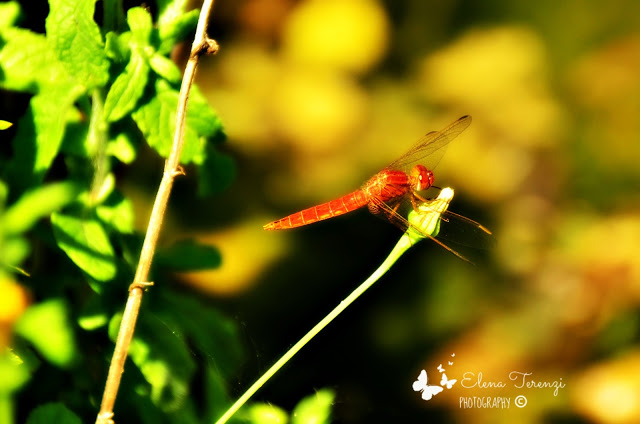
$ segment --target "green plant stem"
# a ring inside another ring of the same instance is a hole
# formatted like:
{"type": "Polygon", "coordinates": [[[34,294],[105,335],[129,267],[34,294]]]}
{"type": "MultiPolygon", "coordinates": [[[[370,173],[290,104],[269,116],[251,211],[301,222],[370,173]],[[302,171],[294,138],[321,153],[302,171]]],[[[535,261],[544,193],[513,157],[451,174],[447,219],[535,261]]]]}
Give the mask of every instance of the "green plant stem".
{"type": "Polygon", "coordinates": [[[224,415],[217,420],[215,424],[224,424],[278,371],[297,353],[323,329],[386,273],[390,268],[411,246],[421,238],[412,236],[410,233],[405,233],[401,238],[389,255],[373,274],[357,288],[293,346],[273,365],[226,411],[224,415]]]}
{"type": "MultiPolygon", "coordinates": [[[[442,215],[447,209],[454,195],[453,189],[444,188],[436,199],[424,201],[418,204],[414,210],[410,212],[407,223],[409,227],[388,256],[373,274],[356,289],[292,347],[243,394],[218,420],[215,424],[224,424],[279,370],[300,350],[343,311],[387,272],[390,268],[408,249],[421,240],[429,238],[437,242],[434,237],[438,235],[440,228],[440,222],[442,215]]],[[[464,259],[463,257],[439,242],[438,243],[453,253],[464,259]]]]}

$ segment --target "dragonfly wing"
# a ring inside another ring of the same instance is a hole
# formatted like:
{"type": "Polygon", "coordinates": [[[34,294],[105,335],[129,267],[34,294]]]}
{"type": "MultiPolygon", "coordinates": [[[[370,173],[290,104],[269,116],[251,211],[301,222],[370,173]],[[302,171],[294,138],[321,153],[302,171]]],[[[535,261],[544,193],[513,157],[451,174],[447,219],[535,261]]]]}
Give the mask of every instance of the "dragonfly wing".
{"type": "Polygon", "coordinates": [[[444,240],[463,246],[479,249],[487,249],[492,248],[495,244],[495,239],[490,230],[479,223],[463,216],[447,210],[442,215],[441,220],[440,231],[437,238],[444,240]]]}
{"type": "Polygon", "coordinates": [[[377,198],[373,197],[371,201],[375,206],[368,208],[373,212],[377,214],[382,214],[392,223],[405,232],[410,227],[417,232],[423,235],[424,237],[432,240],[453,254],[466,261],[471,263],[471,261],[447,245],[442,241],[424,232],[419,228],[413,225],[397,211],[402,202],[399,200],[386,203],[377,198]]]}
{"type": "Polygon", "coordinates": [[[431,170],[437,165],[444,154],[446,146],[469,126],[471,122],[471,116],[465,115],[440,131],[433,131],[428,133],[422,137],[403,155],[387,166],[391,169],[398,169],[407,171],[416,164],[421,163],[431,170]]]}
{"type": "MultiPolygon", "coordinates": [[[[370,200],[373,205],[369,209],[374,212],[385,217],[393,224],[405,232],[410,227],[425,237],[432,240],[444,248],[467,262],[471,261],[451,247],[449,243],[473,248],[486,249],[490,248],[496,243],[490,230],[477,222],[448,210],[441,215],[439,233],[435,236],[425,233],[419,228],[413,225],[404,217],[412,207],[411,202],[406,200],[407,195],[389,202],[385,202],[373,196],[370,200]]],[[[420,202],[426,200],[417,197],[416,201],[420,202]]],[[[425,208],[425,205],[421,205],[421,209],[425,208]]]]}
{"type": "MultiPolygon", "coordinates": [[[[471,219],[447,209],[441,215],[439,232],[436,237],[441,240],[454,243],[458,245],[479,249],[489,249],[495,245],[495,239],[491,231],[481,224],[471,219]]],[[[417,193],[413,193],[417,201],[424,202],[431,199],[431,197],[426,199],[417,193]]],[[[424,209],[429,208],[422,203],[421,208],[424,209]]]]}

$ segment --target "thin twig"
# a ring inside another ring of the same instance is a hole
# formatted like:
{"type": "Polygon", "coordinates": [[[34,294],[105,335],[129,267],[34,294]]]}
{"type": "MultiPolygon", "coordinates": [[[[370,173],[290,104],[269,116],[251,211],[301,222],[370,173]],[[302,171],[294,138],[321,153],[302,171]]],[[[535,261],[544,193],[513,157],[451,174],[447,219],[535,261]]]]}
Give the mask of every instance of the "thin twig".
{"type": "Polygon", "coordinates": [[[129,295],[121,323],[104,391],[100,410],[96,420],[96,424],[114,424],[113,415],[113,410],[130,344],[133,336],[143,294],[144,288],[151,284],[148,280],[149,273],[174,179],[178,175],[183,174],[179,162],[184,140],[184,131],[187,102],[200,55],[204,53],[215,53],[218,47],[216,42],[206,35],[207,26],[214,0],[204,0],[200,15],[190,56],[185,68],[177,108],[175,133],[171,152],[165,163],[164,173],[155,199],[134,280],[129,289],[129,295]]]}

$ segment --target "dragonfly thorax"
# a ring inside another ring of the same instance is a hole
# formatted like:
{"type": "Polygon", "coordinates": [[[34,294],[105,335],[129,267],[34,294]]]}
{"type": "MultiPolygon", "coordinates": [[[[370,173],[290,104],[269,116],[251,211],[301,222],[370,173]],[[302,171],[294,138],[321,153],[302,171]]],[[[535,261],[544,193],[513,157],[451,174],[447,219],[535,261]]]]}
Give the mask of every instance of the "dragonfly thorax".
{"type": "Polygon", "coordinates": [[[422,165],[417,165],[412,168],[411,174],[411,185],[414,191],[420,191],[425,190],[432,186],[434,181],[434,177],[433,172],[422,165]]]}

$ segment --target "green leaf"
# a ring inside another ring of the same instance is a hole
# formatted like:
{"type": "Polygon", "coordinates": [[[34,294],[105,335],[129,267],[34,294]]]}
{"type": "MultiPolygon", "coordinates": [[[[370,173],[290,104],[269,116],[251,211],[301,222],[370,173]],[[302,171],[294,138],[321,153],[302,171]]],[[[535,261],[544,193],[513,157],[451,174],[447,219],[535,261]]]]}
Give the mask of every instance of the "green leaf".
{"type": "Polygon", "coordinates": [[[167,17],[167,18],[158,22],[158,29],[160,41],[160,45],[158,48],[158,52],[164,54],[169,53],[175,44],[185,39],[196,28],[199,16],[199,10],[193,10],[178,15],[170,14],[161,15],[167,17]]]}
{"type": "Polygon", "coordinates": [[[72,108],[73,103],[77,98],[79,93],[73,91],[69,92],[69,87],[60,86],[53,90],[48,90],[33,97],[31,101],[37,138],[37,149],[34,167],[34,174],[43,174],[50,166],[59,149],[64,133],[67,119],[66,114],[72,114],[76,110],[72,108]]]}
{"type": "MultiPolygon", "coordinates": [[[[257,424],[286,424],[289,419],[288,414],[282,409],[274,405],[265,403],[254,403],[247,408],[246,413],[249,422],[257,424]]],[[[308,423],[315,423],[313,420],[308,423]]]]}
{"type": "Polygon", "coordinates": [[[2,255],[0,259],[0,263],[11,268],[11,271],[16,271],[23,261],[30,253],[30,246],[26,239],[22,237],[17,237],[8,237],[3,240],[2,249],[2,255]]]}
{"type": "Polygon", "coordinates": [[[126,130],[118,133],[113,139],[109,140],[107,147],[107,154],[115,157],[122,162],[126,164],[132,163],[135,159],[137,154],[136,149],[136,143],[131,132],[126,130]]]}
{"type": "Polygon", "coordinates": [[[4,209],[9,195],[9,189],[7,185],[4,181],[0,180],[0,211],[1,213],[4,209]]]}
{"type": "Polygon", "coordinates": [[[4,3],[0,3],[0,30],[11,27],[16,25],[21,14],[20,6],[19,3],[12,1],[4,3]]]}
{"type": "Polygon", "coordinates": [[[219,140],[225,138],[221,120],[209,105],[207,100],[200,90],[198,86],[194,85],[191,91],[187,111],[187,125],[195,131],[198,135],[206,137],[213,137],[219,140]]]}
{"type": "Polygon", "coordinates": [[[159,0],[158,5],[159,14],[157,23],[160,41],[159,52],[164,54],[170,52],[174,45],[178,42],[183,40],[191,32],[195,30],[200,12],[197,9],[186,12],[187,0],[159,0]]]}
{"type": "Polygon", "coordinates": [[[184,14],[187,4],[187,0],[158,0],[157,3],[159,13],[158,14],[158,25],[164,25],[177,19],[184,14]]]}
{"type": "Polygon", "coordinates": [[[127,22],[132,33],[137,42],[144,46],[149,45],[150,43],[152,28],[153,30],[152,18],[148,11],[140,7],[133,7],[127,11],[127,22]]]}
{"type": "Polygon", "coordinates": [[[124,62],[129,58],[131,51],[131,45],[132,33],[128,31],[121,34],[110,32],[106,34],[105,49],[106,56],[117,62],[124,62]]]}
{"type": "Polygon", "coordinates": [[[50,48],[44,35],[35,33],[27,30],[15,28],[11,28],[2,31],[2,38],[5,44],[0,49],[0,67],[2,71],[0,75],[0,87],[10,90],[36,93],[52,86],[59,85],[69,86],[72,81],[64,67],[50,48]]]}
{"type": "Polygon", "coordinates": [[[81,328],[88,331],[93,331],[108,324],[109,320],[109,316],[106,309],[102,303],[103,299],[102,296],[93,295],[83,307],[78,317],[78,323],[81,328]]]}
{"type": "Polygon", "coordinates": [[[8,234],[18,234],[24,232],[32,227],[39,219],[47,216],[75,200],[82,190],[81,184],[70,181],[48,184],[31,190],[23,194],[6,212],[3,218],[3,230],[8,234]]]}
{"type": "MultiPolygon", "coordinates": [[[[166,158],[170,152],[174,134],[176,111],[179,93],[169,85],[166,81],[158,79],[155,84],[156,95],[133,112],[132,116],[149,143],[160,155],[166,158]]],[[[181,163],[186,164],[191,162],[202,163],[205,158],[205,137],[210,137],[222,131],[222,126],[218,117],[208,105],[205,98],[194,85],[189,99],[184,137],[184,145],[181,157],[181,163]]]]}
{"type": "Polygon", "coordinates": [[[30,414],[25,424],[49,424],[53,423],[58,424],[82,424],[80,418],[63,404],[61,403],[48,403],[35,408],[30,414]]]}
{"type": "Polygon", "coordinates": [[[0,394],[10,394],[14,392],[27,382],[30,378],[30,373],[27,365],[22,362],[20,358],[11,351],[5,350],[0,355],[0,376],[3,376],[0,380],[0,394]]]}
{"type": "Polygon", "coordinates": [[[54,213],[51,218],[54,236],[58,245],[80,269],[96,280],[101,281],[108,281],[114,278],[116,274],[116,260],[114,252],[106,232],[99,221],[92,216],[83,217],[54,213]]]}
{"type": "Polygon", "coordinates": [[[96,212],[99,219],[105,224],[116,230],[119,233],[132,233],[134,229],[134,219],[135,219],[132,202],[117,192],[112,192],[105,202],[96,208],[96,212]]]}
{"type": "MultiPolygon", "coordinates": [[[[130,357],[139,369],[151,387],[151,401],[165,412],[176,410],[181,407],[189,393],[189,383],[195,371],[195,364],[178,326],[168,318],[159,319],[156,315],[142,314],[138,323],[129,350],[130,357]]],[[[109,329],[110,337],[115,340],[121,320],[121,316],[117,316],[110,322],[109,329]]]]}
{"type": "Polygon", "coordinates": [[[217,152],[214,148],[208,148],[208,153],[203,164],[198,166],[198,194],[203,197],[219,193],[227,189],[236,177],[236,168],[235,163],[231,157],[225,154],[217,152]]]}
{"type": "Polygon", "coordinates": [[[47,37],[54,51],[69,73],[81,84],[88,89],[105,86],[109,77],[108,71],[109,63],[104,50],[104,45],[99,27],[93,19],[96,0],[49,0],[50,12],[46,20],[46,29],[47,37]]]}
{"type": "Polygon", "coordinates": [[[331,407],[335,397],[335,395],[331,390],[323,389],[314,394],[306,397],[298,403],[292,412],[291,417],[292,417],[291,424],[310,424],[308,423],[319,424],[330,423],[331,407]]]}
{"type": "Polygon", "coordinates": [[[28,340],[48,361],[59,367],[69,367],[77,356],[76,344],[71,322],[69,316],[68,306],[63,299],[52,299],[31,306],[24,312],[16,324],[15,329],[16,333],[28,340]]]}
{"type": "Polygon", "coordinates": [[[154,72],[168,81],[176,84],[181,81],[182,75],[180,71],[173,61],[164,56],[157,53],[151,56],[149,63],[154,72]]]}
{"type": "Polygon", "coordinates": [[[15,194],[32,185],[39,184],[42,180],[60,149],[68,120],[78,111],[72,105],[80,93],[76,89],[72,89],[68,86],[52,86],[33,97],[25,115],[20,119],[16,135],[13,141],[14,157],[8,167],[8,179],[12,185],[15,194]]]}
{"type": "Polygon", "coordinates": [[[146,59],[138,49],[133,49],[130,59],[123,73],[118,76],[108,92],[104,106],[104,116],[107,121],[117,121],[132,111],[143,94],[147,85],[149,73],[149,66],[146,59]]]}
{"type": "Polygon", "coordinates": [[[219,252],[215,247],[207,245],[203,245],[193,240],[183,240],[177,242],[168,248],[158,250],[155,262],[159,265],[170,268],[176,271],[197,271],[211,269],[219,267],[221,263],[221,256],[219,252]]]}
{"type": "Polygon", "coordinates": [[[115,176],[109,172],[102,178],[100,182],[94,180],[93,185],[91,189],[91,194],[87,193],[79,199],[80,203],[86,205],[99,205],[103,203],[113,192],[115,188],[115,176]]]}

